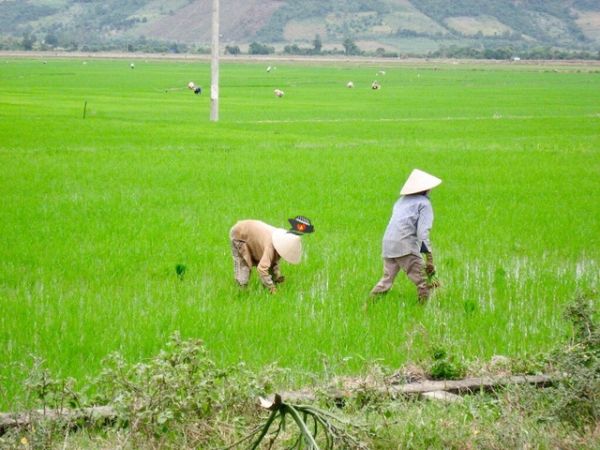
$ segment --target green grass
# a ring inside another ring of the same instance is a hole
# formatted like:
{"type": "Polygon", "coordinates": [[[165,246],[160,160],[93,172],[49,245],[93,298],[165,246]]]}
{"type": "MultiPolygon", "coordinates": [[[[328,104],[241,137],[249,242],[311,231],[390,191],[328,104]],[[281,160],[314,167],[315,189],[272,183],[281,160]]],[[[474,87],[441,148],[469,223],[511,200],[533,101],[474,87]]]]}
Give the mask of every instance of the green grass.
{"type": "Polygon", "coordinates": [[[55,373],[80,379],[99,373],[103,356],[118,350],[133,362],[154,354],[174,331],[204,339],[213,357],[225,363],[244,360],[255,368],[274,361],[299,373],[331,370],[360,371],[368,360],[380,359],[389,367],[428,357],[433,345],[442,345],[464,360],[486,359],[495,354],[524,357],[551,349],[569,331],[561,311],[577,292],[597,292],[599,279],[600,72],[584,68],[405,65],[278,63],[270,74],[264,64],[222,63],[220,122],[209,123],[209,67],[206,63],[137,61],[133,71],[128,61],[0,59],[0,374],[5,380],[0,405],[4,410],[22,396],[22,371],[15,366],[28,363],[30,353],[44,357],[55,373]],[[401,185],[414,166],[430,172],[445,180],[431,195],[436,216],[432,237],[443,287],[425,307],[417,305],[414,287],[401,275],[391,293],[366,313],[361,308],[381,273],[380,241],[401,185]],[[227,230],[239,219],[257,218],[282,227],[297,213],[312,218],[317,232],[304,238],[305,258],[300,266],[281,265],[287,280],[275,297],[267,295],[254,273],[247,292],[239,292],[234,284],[227,230]],[[206,88],[201,97],[184,88],[190,79],[206,88]],[[176,274],[177,263],[187,266],[183,281],[176,274]],[[378,92],[368,88],[376,77],[384,87],[378,92]],[[283,99],[273,96],[274,87],[286,91],[283,99]],[[356,89],[344,88],[351,79],[356,89]]]}

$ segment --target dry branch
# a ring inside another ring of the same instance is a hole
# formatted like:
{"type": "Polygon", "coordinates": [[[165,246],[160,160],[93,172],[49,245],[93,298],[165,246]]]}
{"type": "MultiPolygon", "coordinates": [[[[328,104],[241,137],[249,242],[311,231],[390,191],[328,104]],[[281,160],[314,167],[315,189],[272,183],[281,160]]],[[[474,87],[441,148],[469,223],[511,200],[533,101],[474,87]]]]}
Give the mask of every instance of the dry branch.
{"type": "Polygon", "coordinates": [[[19,428],[28,426],[38,421],[60,421],[72,424],[82,422],[93,423],[116,419],[117,414],[111,406],[97,406],[93,407],[76,409],[45,409],[35,410],[23,413],[0,413],[0,435],[10,428],[19,428]]]}
{"type": "MultiPolygon", "coordinates": [[[[550,386],[556,379],[547,375],[522,375],[520,376],[485,377],[468,378],[460,380],[444,380],[438,381],[432,380],[403,384],[371,384],[365,381],[346,381],[340,389],[331,390],[326,394],[335,399],[342,399],[349,398],[358,390],[363,390],[367,389],[392,398],[410,395],[419,395],[429,392],[443,391],[456,394],[466,394],[481,391],[489,391],[509,385],[529,384],[541,387],[550,386]]],[[[314,391],[304,389],[296,391],[286,392],[281,394],[286,401],[301,402],[315,401],[316,397],[314,391]]]]}

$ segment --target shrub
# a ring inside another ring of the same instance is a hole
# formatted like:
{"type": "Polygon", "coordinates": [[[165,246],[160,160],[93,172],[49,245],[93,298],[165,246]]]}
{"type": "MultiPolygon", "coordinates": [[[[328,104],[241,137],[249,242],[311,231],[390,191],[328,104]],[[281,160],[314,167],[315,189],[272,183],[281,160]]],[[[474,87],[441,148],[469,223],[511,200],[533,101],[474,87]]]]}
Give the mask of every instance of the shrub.
{"type": "Polygon", "coordinates": [[[226,47],[225,45],[225,52],[226,54],[235,55],[239,55],[241,52],[239,46],[235,45],[231,46],[227,45],[226,47]]]}
{"type": "Polygon", "coordinates": [[[212,419],[221,411],[226,410],[228,414],[235,413],[241,414],[247,408],[253,405],[258,395],[268,393],[271,385],[271,377],[276,371],[270,367],[261,375],[256,375],[243,364],[220,368],[209,358],[207,350],[200,340],[182,340],[179,335],[175,334],[157,356],[148,361],[129,366],[119,354],[113,354],[105,362],[105,368],[95,383],[98,391],[94,403],[109,404],[116,409],[121,423],[128,425],[132,433],[140,433],[146,436],[157,436],[167,432],[178,424],[188,423],[212,419]]]}
{"type": "Polygon", "coordinates": [[[597,423],[600,419],[600,327],[596,318],[595,301],[580,296],[577,300],[567,307],[565,315],[572,322],[573,333],[568,345],[554,352],[551,360],[563,376],[557,388],[557,400],[555,406],[555,412],[560,418],[569,422],[576,426],[582,426],[597,423]]]}
{"type": "Polygon", "coordinates": [[[249,47],[249,54],[259,55],[260,54],[271,54],[275,51],[274,47],[269,46],[256,42],[252,42],[249,47]]]}
{"type": "Polygon", "coordinates": [[[466,371],[464,364],[453,357],[448,355],[447,351],[441,347],[433,348],[432,357],[432,362],[429,368],[429,374],[432,379],[440,380],[445,379],[460,379],[465,375],[466,371]]]}

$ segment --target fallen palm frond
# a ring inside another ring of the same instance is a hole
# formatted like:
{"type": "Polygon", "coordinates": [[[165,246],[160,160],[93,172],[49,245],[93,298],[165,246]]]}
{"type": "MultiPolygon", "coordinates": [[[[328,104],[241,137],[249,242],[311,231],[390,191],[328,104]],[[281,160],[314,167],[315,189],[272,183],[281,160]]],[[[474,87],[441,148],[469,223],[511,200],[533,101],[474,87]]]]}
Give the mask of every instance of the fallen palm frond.
{"type": "MultiPolygon", "coordinates": [[[[366,449],[365,445],[346,431],[346,428],[356,426],[329,412],[309,405],[295,405],[284,403],[280,395],[276,393],[273,402],[260,398],[260,405],[271,412],[264,425],[254,430],[234,445],[238,445],[242,442],[247,441],[258,435],[248,449],[255,450],[268,435],[274,421],[279,420],[277,428],[269,436],[269,449],[284,429],[285,431],[286,420],[288,416],[292,418],[293,422],[298,426],[299,434],[290,448],[301,448],[303,441],[308,450],[333,450],[336,442],[345,448],[366,449]],[[320,447],[317,440],[320,431],[322,432],[324,444],[320,447]]],[[[226,449],[234,448],[230,446],[226,449]]]]}

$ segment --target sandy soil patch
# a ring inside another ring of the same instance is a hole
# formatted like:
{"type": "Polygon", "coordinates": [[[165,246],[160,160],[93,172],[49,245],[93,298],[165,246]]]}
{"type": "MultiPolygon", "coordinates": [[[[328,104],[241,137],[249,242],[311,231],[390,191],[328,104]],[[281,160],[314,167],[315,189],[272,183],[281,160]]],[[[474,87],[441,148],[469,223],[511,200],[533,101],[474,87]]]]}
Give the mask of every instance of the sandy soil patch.
{"type": "Polygon", "coordinates": [[[575,20],[577,24],[585,35],[587,38],[595,40],[600,41],[600,12],[586,12],[585,14],[581,14],[578,19],[575,20]]]}
{"type": "Polygon", "coordinates": [[[287,23],[284,30],[284,39],[291,41],[312,41],[318,33],[323,38],[326,36],[327,32],[325,21],[321,19],[308,19],[306,20],[292,20],[287,23]]]}
{"type": "MultiPolygon", "coordinates": [[[[169,15],[163,16],[156,21],[139,28],[138,32],[148,37],[158,37],[164,39],[187,42],[210,42],[211,34],[212,4],[211,0],[204,0],[193,2],[169,15]]],[[[253,34],[263,27],[277,9],[282,6],[282,2],[275,0],[231,0],[227,2],[221,2],[220,11],[221,22],[220,31],[226,41],[234,41],[253,34]]]]}
{"type": "Polygon", "coordinates": [[[485,36],[489,36],[500,35],[506,32],[511,32],[513,29],[500,22],[495,18],[487,16],[479,16],[475,17],[467,16],[461,16],[459,17],[452,17],[445,20],[445,23],[451,28],[467,36],[472,36],[480,32],[485,36]]]}

